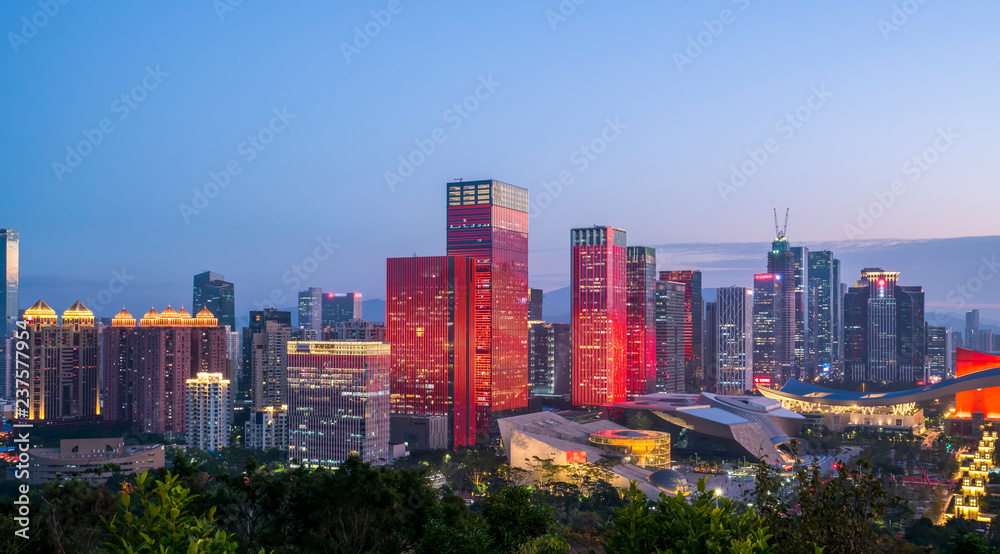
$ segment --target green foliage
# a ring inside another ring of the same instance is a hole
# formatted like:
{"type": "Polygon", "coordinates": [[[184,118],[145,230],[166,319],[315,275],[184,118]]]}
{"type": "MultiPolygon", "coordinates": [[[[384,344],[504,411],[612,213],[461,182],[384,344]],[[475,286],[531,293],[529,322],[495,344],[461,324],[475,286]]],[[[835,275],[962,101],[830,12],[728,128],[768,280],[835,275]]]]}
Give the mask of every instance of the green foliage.
{"type": "Polygon", "coordinates": [[[769,543],[771,536],[762,519],[753,512],[742,511],[739,505],[730,499],[716,497],[713,491],[706,491],[704,479],[698,481],[697,492],[690,503],[685,495],[669,496],[662,492],[655,503],[648,500],[633,481],[627,494],[628,504],[616,512],[606,530],[608,538],[606,548],[608,553],[626,554],[651,553],[691,554],[712,553],[753,554],[774,552],[769,543]]]}
{"type": "Polygon", "coordinates": [[[490,495],[486,500],[481,514],[487,525],[490,537],[496,551],[504,553],[516,552],[519,547],[532,539],[546,534],[553,530],[555,519],[552,509],[534,500],[530,489],[519,487],[507,487],[490,495]]]}
{"type": "Polygon", "coordinates": [[[178,484],[178,477],[167,472],[165,479],[153,482],[148,471],[136,476],[134,489],[121,493],[119,500],[119,513],[106,522],[111,536],[107,546],[117,553],[193,554],[198,553],[223,554],[236,553],[238,546],[228,533],[217,528],[214,522],[214,508],[202,516],[195,516],[190,509],[191,501],[190,490],[178,484]]]}

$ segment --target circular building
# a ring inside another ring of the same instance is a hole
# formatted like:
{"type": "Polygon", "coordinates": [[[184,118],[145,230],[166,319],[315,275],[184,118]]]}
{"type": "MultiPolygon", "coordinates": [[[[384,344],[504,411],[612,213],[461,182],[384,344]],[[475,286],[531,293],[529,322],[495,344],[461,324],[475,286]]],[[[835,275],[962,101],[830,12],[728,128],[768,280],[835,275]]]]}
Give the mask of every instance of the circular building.
{"type": "Polygon", "coordinates": [[[661,468],[668,468],[670,464],[671,443],[669,433],[641,430],[603,430],[591,434],[588,441],[608,453],[619,454],[628,459],[629,462],[642,467],[661,468]]]}
{"type": "Polygon", "coordinates": [[[660,469],[650,474],[646,479],[651,484],[660,490],[669,494],[687,493],[689,490],[689,485],[683,474],[676,470],[670,469],[660,469]]]}

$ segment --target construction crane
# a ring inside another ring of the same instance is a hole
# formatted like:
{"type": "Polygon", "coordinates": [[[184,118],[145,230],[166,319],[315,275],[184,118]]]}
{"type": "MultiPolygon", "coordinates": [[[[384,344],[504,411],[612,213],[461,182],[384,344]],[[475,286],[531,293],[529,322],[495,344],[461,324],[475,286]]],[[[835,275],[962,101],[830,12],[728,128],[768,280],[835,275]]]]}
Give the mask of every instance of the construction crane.
{"type": "Polygon", "coordinates": [[[790,209],[786,207],[786,213],[783,227],[779,228],[778,223],[778,217],[777,210],[775,207],[774,212],[774,218],[776,234],[776,240],[785,239],[786,237],[789,213],[790,209]]]}

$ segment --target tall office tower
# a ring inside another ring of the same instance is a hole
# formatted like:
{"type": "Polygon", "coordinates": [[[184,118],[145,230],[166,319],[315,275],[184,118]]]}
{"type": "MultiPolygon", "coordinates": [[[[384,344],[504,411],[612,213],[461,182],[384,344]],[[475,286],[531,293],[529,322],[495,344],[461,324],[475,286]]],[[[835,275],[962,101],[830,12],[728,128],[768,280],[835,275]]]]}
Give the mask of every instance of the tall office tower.
{"type": "Polygon", "coordinates": [[[298,292],[298,327],[302,329],[315,330],[317,333],[322,331],[322,317],[323,297],[322,288],[311,287],[306,290],[298,292]]]}
{"type": "Polygon", "coordinates": [[[626,324],[627,340],[626,353],[627,375],[626,395],[628,400],[655,391],[656,377],[656,305],[655,298],[656,266],[656,248],[636,246],[626,248],[626,324]]]}
{"type": "Polygon", "coordinates": [[[218,320],[205,308],[193,318],[183,309],[176,311],[169,307],[161,313],[151,308],[138,323],[124,308],[112,319],[111,326],[102,330],[103,339],[104,407],[101,414],[105,420],[127,423],[145,433],[183,433],[186,425],[186,381],[200,373],[225,373],[227,366],[226,329],[218,326],[218,320]]]}
{"type": "Polygon", "coordinates": [[[715,390],[718,382],[718,306],[717,302],[706,302],[704,325],[704,357],[705,385],[707,390],[715,390]]]}
{"type": "Polygon", "coordinates": [[[841,311],[840,282],[840,261],[829,251],[817,251],[808,253],[809,267],[809,290],[815,294],[814,326],[810,343],[813,348],[811,355],[812,366],[819,374],[829,374],[839,365],[840,318],[841,311]]]}
{"type": "Polygon", "coordinates": [[[780,379],[781,372],[778,364],[777,335],[779,327],[779,318],[782,313],[781,275],[768,273],[754,275],[753,314],[753,336],[754,340],[753,357],[753,381],[755,385],[777,388],[784,383],[780,379]]]}
{"type": "Polygon", "coordinates": [[[186,380],[186,419],[185,430],[187,447],[194,447],[207,451],[217,451],[229,445],[232,410],[232,393],[229,380],[220,373],[209,373],[199,372],[196,377],[186,380]]]}
{"type": "Polygon", "coordinates": [[[240,373],[240,365],[242,358],[241,350],[240,333],[228,327],[225,327],[226,361],[226,370],[224,374],[225,378],[231,380],[231,387],[235,394],[235,383],[240,373]]]}
{"type": "Polygon", "coordinates": [[[980,327],[979,320],[980,313],[977,308],[966,313],[965,331],[964,338],[965,341],[964,346],[969,349],[976,350],[979,348],[979,342],[978,335],[980,327]]]}
{"type": "Polygon", "coordinates": [[[933,378],[944,379],[948,378],[952,369],[952,355],[951,334],[948,327],[927,326],[927,356],[926,358],[927,370],[926,374],[928,378],[933,378]]]}
{"type": "Polygon", "coordinates": [[[472,258],[476,261],[473,341],[475,356],[474,366],[477,410],[477,429],[495,438],[500,435],[494,420],[526,409],[529,385],[528,368],[528,194],[526,189],[494,180],[447,183],[447,254],[472,258]]]}
{"type": "Polygon", "coordinates": [[[979,344],[977,350],[981,352],[993,352],[994,334],[993,329],[982,329],[981,327],[977,334],[979,344]]]}
{"type": "Polygon", "coordinates": [[[99,399],[100,379],[99,341],[93,313],[78,301],[63,313],[61,326],[57,321],[56,312],[40,299],[26,311],[24,317],[27,322],[29,405],[28,419],[54,422],[92,419],[100,416],[100,403],[99,399]]]}
{"type": "Polygon", "coordinates": [[[275,321],[264,321],[260,331],[252,334],[252,377],[253,407],[259,409],[270,406],[275,407],[287,404],[287,389],[288,367],[287,363],[288,345],[291,339],[291,327],[275,321]]]}
{"type": "Polygon", "coordinates": [[[542,290],[533,288],[529,290],[529,310],[528,321],[541,321],[544,319],[543,314],[543,300],[544,294],[542,290]]]}
{"type": "Polygon", "coordinates": [[[716,389],[717,394],[740,395],[753,388],[753,290],[747,287],[718,287],[716,300],[718,324],[717,328],[718,378],[716,389]]]}
{"type": "Polygon", "coordinates": [[[361,342],[293,342],[289,344],[288,410],[289,414],[289,457],[308,467],[337,467],[353,455],[372,465],[382,465],[391,459],[389,448],[390,402],[390,345],[385,343],[361,342]]]}
{"type": "Polygon", "coordinates": [[[210,271],[207,271],[193,276],[193,312],[197,313],[206,308],[218,319],[219,325],[224,326],[228,325],[231,329],[235,329],[235,299],[233,283],[225,281],[224,276],[210,271]]]}
{"type": "Polygon", "coordinates": [[[16,362],[14,356],[8,356],[7,341],[3,339],[10,338],[15,328],[18,317],[19,281],[19,233],[16,229],[0,228],[0,276],[3,280],[3,295],[0,299],[0,370],[6,369],[0,381],[0,398],[14,398],[14,380],[12,376],[16,362]]]}
{"type": "Polygon", "coordinates": [[[565,395],[571,392],[570,382],[572,369],[572,333],[570,324],[531,322],[529,326],[529,367],[531,379],[532,391],[535,394],[565,395]]]}
{"type": "Polygon", "coordinates": [[[627,329],[626,231],[613,227],[591,227],[571,230],[571,277],[573,349],[572,362],[572,405],[584,407],[596,407],[626,400],[628,394],[627,329]]]}
{"type": "Polygon", "coordinates": [[[354,319],[346,322],[340,323],[332,327],[324,327],[322,334],[322,340],[348,340],[374,342],[386,342],[386,327],[384,323],[367,321],[363,319],[354,319]]]}
{"type": "Polygon", "coordinates": [[[876,268],[862,269],[861,280],[857,281],[844,298],[845,378],[854,383],[868,381],[914,383],[923,379],[926,349],[925,345],[924,294],[920,286],[898,286],[898,272],[889,272],[876,268]]]}
{"type": "Polygon", "coordinates": [[[775,331],[775,350],[776,368],[774,377],[776,386],[780,386],[790,378],[800,378],[801,374],[796,371],[796,353],[795,349],[796,331],[796,256],[791,250],[787,238],[780,231],[772,243],[771,251],[767,254],[767,273],[774,275],[780,282],[779,296],[780,300],[776,303],[779,308],[775,331]]]}
{"type": "Polygon", "coordinates": [[[255,392],[254,387],[253,345],[254,335],[263,332],[265,323],[271,321],[291,328],[291,312],[283,311],[273,308],[269,308],[259,311],[250,311],[249,316],[249,326],[243,328],[241,336],[242,347],[241,349],[242,355],[241,370],[237,384],[236,404],[238,408],[245,408],[253,405],[255,392]]]}
{"type": "Polygon", "coordinates": [[[270,407],[260,409],[252,409],[245,425],[245,448],[266,451],[273,448],[287,453],[289,436],[288,419],[288,406],[270,407]]]}
{"type": "Polygon", "coordinates": [[[322,326],[333,326],[354,319],[362,319],[362,296],[360,292],[344,293],[337,293],[329,292],[322,295],[321,310],[321,320],[322,326]]]}
{"type": "MultiPolygon", "coordinates": [[[[701,391],[704,378],[702,363],[703,349],[703,325],[704,305],[702,293],[702,276],[700,271],[694,270],[672,270],[659,272],[659,280],[683,283],[685,287],[685,342],[684,349],[686,389],[692,391],[701,391]]],[[[677,392],[686,392],[684,389],[677,392]]]]}
{"type": "Polygon", "coordinates": [[[686,393],[685,372],[685,348],[690,342],[687,332],[690,321],[686,308],[686,295],[687,287],[684,283],[669,281],[655,281],[654,286],[656,354],[656,371],[655,388],[656,392],[686,393]]]}
{"type": "Polygon", "coordinates": [[[391,348],[391,401],[394,421],[444,416],[448,418],[449,446],[453,448],[475,445],[477,432],[473,337],[474,330],[473,305],[475,261],[461,256],[391,258],[387,260],[386,335],[391,348]]]}

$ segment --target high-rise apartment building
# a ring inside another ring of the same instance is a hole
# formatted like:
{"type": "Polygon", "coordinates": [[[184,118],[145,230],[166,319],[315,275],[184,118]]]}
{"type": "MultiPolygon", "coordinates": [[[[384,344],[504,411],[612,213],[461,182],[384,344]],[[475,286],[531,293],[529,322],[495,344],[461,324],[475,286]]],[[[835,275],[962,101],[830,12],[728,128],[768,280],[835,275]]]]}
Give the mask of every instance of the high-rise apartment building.
{"type": "Polygon", "coordinates": [[[978,336],[980,327],[979,319],[980,313],[978,309],[974,309],[967,312],[965,318],[964,346],[969,349],[978,350],[980,345],[978,336]]]}
{"type": "Polygon", "coordinates": [[[253,407],[259,409],[267,407],[274,407],[288,404],[286,387],[288,375],[288,345],[291,339],[291,327],[275,321],[264,321],[260,331],[252,334],[252,350],[251,354],[253,407]]]}
{"type": "Polygon", "coordinates": [[[360,292],[344,293],[338,293],[328,292],[322,295],[321,310],[321,320],[322,326],[335,326],[350,320],[362,318],[362,296],[360,292]]]}
{"type": "Polygon", "coordinates": [[[948,379],[953,371],[953,350],[951,340],[951,334],[948,327],[934,326],[927,326],[927,356],[926,360],[927,368],[926,374],[928,378],[948,379]]]}
{"type": "Polygon", "coordinates": [[[688,334],[690,319],[686,310],[686,295],[688,288],[684,283],[669,281],[657,281],[654,285],[656,356],[656,371],[655,388],[656,392],[686,393],[685,368],[686,370],[685,349],[691,342],[688,334]]]}
{"type": "Polygon", "coordinates": [[[393,418],[448,417],[449,445],[454,448],[475,445],[477,432],[473,337],[475,331],[473,306],[475,261],[461,256],[390,258],[387,262],[386,333],[391,349],[390,389],[393,418]]]}
{"type": "Polygon", "coordinates": [[[226,330],[209,310],[203,308],[193,319],[185,309],[176,311],[169,307],[161,313],[151,308],[138,323],[129,312],[123,309],[112,319],[111,326],[103,329],[104,407],[101,414],[105,420],[127,423],[145,433],[184,433],[186,424],[186,385],[188,379],[196,378],[198,373],[225,373],[227,366],[226,330]]]}
{"type": "Polygon", "coordinates": [[[657,276],[656,269],[656,248],[636,246],[626,248],[626,327],[627,337],[626,356],[627,374],[626,395],[628,400],[655,391],[656,377],[656,317],[655,284],[657,276]]]}
{"type": "Polygon", "coordinates": [[[787,298],[782,295],[781,274],[764,274],[754,275],[753,304],[753,381],[755,385],[773,387],[779,383],[781,373],[778,361],[778,319],[783,314],[781,302],[787,298]]]}
{"type": "Polygon", "coordinates": [[[572,366],[572,333],[570,324],[531,322],[529,329],[529,367],[533,394],[562,395],[569,394],[571,390],[570,385],[572,366]]]}
{"type": "Polygon", "coordinates": [[[753,290],[745,287],[722,287],[717,289],[717,335],[718,379],[715,391],[720,394],[739,395],[753,388],[753,290]]]}
{"type": "Polygon", "coordinates": [[[529,290],[529,312],[528,321],[541,321],[544,319],[543,314],[543,302],[544,294],[542,290],[533,288],[529,290]]]}
{"type": "Polygon", "coordinates": [[[991,329],[985,329],[981,328],[978,332],[978,342],[979,344],[977,350],[981,352],[992,352],[994,349],[994,331],[991,329]]]}
{"type": "Polygon", "coordinates": [[[598,226],[571,230],[571,277],[573,350],[572,363],[572,402],[573,406],[592,407],[625,401],[627,397],[627,323],[626,232],[619,228],[598,226]]]}
{"type": "Polygon", "coordinates": [[[288,406],[268,407],[261,409],[250,409],[249,417],[245,425],[245,444],[247,448],[265,451],[273,448],[284,452],[288,451],[289,430],[288,425],[288,406]]]}
{"type": "Polygon", "coordinates": [[[57,320],[56,312],[43,301],[39,300],[24,313],[27,322],[29,407],[28,419],[53,422],[95,419],[100,416],[100,353],[98,332],[95,326],[93,313],[78,301],[63,313],[61,326],[57,320]]]}
{"type": "Polygon", "coordinates": [[[923,380],[926,350],[925,342],[924,293],[920,286],[902,286],[898,284],[898,273],[875,268],[862,269],[861,279],[850,288],[844,299],[845,379],[856,383],[866,381],[913,383],[923,380]]]}
{"type": "Polygon", "coordinates": [[[373,342],[386,342],[386,327],[384,323],[368,321],[363,319],[354,319],[336,325],[331,327],[324,327],[322,334],[322,340],[326,341],[331,340],[349,340],[373,342]]]}
{"type": "Polygon", "coordinates": [[[703,348],[703,325],[704,305],[702,291],[702,276],[700,271],[694,270],[669,270],[659,272],[659,280],[683,283],[685,287],[685,342],[684,349],[686,389],[690,391],[698,391],[702,389],[704,377],[702,364],[703,348]]]}
{"type": "Polygon", "coordinates": [[[242,347],[242,359],[239,377],[237,381],[236,405],[239,409],[248,408],[254,405],[255,394],[254,385],[255,381],[253,360],[254,344],[254,335],[263,333],[266,322],[270,321],[291,328],[291,312],[270,308],[258,311],[250,311],[249,316],[249,326],[243,328],[241,337],[242,347]]]}
{"type": "Polygon", "coordinates": [[[0,279],[2,279],[2,287],[0,299],[0,371],[5,372],[0,378],[0,398],[14,398],[14,388],[13,369],[16,364],[13,356],[8,357],[7,340],[12,334],[15,329],[18,316],[19,304],[19,233],[16,229],[0,228],[0,279]]]}
{"type": "Polygon", "coordinates": [[[383,465],[392,458],[389,450],[390,394],[390,346],[385,343],[361,342],[315,341],[289,343],[288,409],[289,413],[289,457],[308,467],[337,467],[353,455],[372,465],[383,465]]]}
{"type": "Polygon", "coordinates": [[[812,349],[810,357],[814,371],[819,374],[836,373],[842,362],[840,358],[841,327],[840,260],[836,259],[830,251],[815,251],[808,254],[810,291],[815,297],[812,337],[809,343],[812,349]]]}
{"type": "Polygon", "coordinates": [[[199,372],[196,377],[186,380],[186,417],[185,432],[187,446],[207,451],[216,451],[229,446],[230,430],[232,411],[232,392],[229,381],[220,373],[207,373],[199,372]]]}
{"type": "Polygon", "coordinates": [[[312,330],[318,333],[322,331],[322,317],[323,297],[322,288],[311,287],[306,290],[298,292],[298,328],[312,330]]]}
{"type": "Polygon", "coordinates": [[[495,438],[500,435],[494,420],[526,409],[529,385],[528,366],[528,194],[526,189],[494,180],[452,182],[447,184],[447,255],[471,257],[476,262],[474,296],[474,365],[477,411],[477,429],[495,438]]]}
{"type": "Polygon", "coordinates": [[[235,318],[235,299],[233,283],[225,281],[224,275],[206,271],[193,276],[193,311],[197,313],[206,308],[218,319],[220,326],[228,326],[232,329],[236,329],[235,318]]]}

